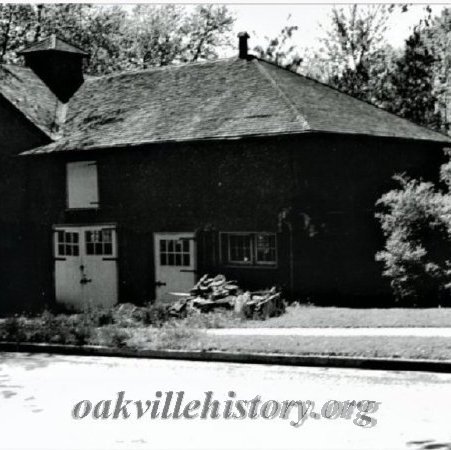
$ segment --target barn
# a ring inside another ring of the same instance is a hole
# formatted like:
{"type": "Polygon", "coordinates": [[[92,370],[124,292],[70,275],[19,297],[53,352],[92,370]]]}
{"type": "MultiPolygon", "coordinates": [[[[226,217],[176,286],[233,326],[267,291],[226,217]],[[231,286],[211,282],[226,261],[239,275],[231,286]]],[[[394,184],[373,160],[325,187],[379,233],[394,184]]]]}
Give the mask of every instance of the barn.
{"type": "Polygon", "coordinates": [[[393,186],[392,175],[402,172],[435,181],[449,138],[340,92],[328,86],[251,55],[247,49],[248,34],[241,33],[237,57],[95,77],[83,76],[85,52],[53,36],[22,51],[26,66],[0,66],[0,150],[2,154],[1,199],[3,240],[2,277],[9,286],[2,309],[30,309],[57,302],[77,310],[87,303],[108,306],[121,302],[172,301],[176,292],[186,292],[202,274],[222,273],[249,289],[279,285],[289,296],[325,304],[345,304],[364,307],[391,303],[391,292],[374,255],[383,245],[383,237],[374,215],[376,199],[393,186]]]}

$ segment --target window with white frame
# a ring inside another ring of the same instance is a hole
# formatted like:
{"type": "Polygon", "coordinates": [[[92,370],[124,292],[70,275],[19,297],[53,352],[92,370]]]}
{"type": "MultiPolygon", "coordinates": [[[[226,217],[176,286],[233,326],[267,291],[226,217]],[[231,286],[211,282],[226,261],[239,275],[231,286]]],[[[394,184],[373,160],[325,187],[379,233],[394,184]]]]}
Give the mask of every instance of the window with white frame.
{"type": "Polygon", "coordinates": [[[78,232],[70,232],[62,230],[57,230],[57,238],[56,242],[57,246],[57,256],[79,256],[79,236],[78,232]]]}
{"type": "Polygon", "coordinates": [[[277,263],[277,246],[275,233],[257,232],[250,233],[238,232],[221,233],[222,248],[224,253],[223,258],[223,262],[229,265],[267,266],[275,266],[277,263]]]}
{"type": "Polygon", "coordinates": [[[99,203],[98,186],[97,165],[95,161],[83,161],[81,162],[75,162],[67,163],[66,167],[67,187],[67,207],[70,209],[83,209],[98,208],[99,203]]]}
{"type": "Polygon", "coordinates": [[[102,230],[91,230],[85,232],[86,252],[87,255],[112,255],[113,251],[112,230],[108,229],[104,229],[102,230]]]}

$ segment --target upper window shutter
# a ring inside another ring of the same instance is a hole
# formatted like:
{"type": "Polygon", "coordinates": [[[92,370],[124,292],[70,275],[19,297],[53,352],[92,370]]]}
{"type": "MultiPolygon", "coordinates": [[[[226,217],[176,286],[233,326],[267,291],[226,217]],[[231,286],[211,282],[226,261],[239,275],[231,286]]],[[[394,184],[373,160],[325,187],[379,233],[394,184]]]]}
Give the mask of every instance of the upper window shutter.
{"type": "Polygon", "coordinates": [[[97,208],[99,203],[98,192],[97,166],[95,161],[84,161],[82,162],[72,162],[67,164],[67,205],[69,209],[76,209],[97,208]]]}

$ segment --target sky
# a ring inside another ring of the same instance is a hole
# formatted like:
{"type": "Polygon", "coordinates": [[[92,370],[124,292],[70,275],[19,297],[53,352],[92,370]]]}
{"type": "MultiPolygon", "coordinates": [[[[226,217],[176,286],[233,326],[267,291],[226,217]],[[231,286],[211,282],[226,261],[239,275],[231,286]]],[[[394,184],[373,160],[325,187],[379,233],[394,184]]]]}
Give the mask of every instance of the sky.
{"type": "MultiPolygon", "coordinates": [[[[234,29],[235,34],[241,31],[247,31],[251,37],[249,44],[251,48],[265,43],[264,36],[275,37],[286,24],[296,25],[300,28],[294,37],[294,41],[299,49],[308,48],[317,48],[320,44],[320,37],[324,35],[324,31],[320,29],[320,24],[327,25],[329,21],[329,16],[333,7],[333,3],[277,3],[257,3],[253,0],[245,4],[239,4],[239,0],[232,0],[227,5],[236,17],[234,29]]],[[[399,7],[395,9],[389,22],[385,37],[388,43],[397,48],[402,47],[406,38],[410,35],[414,26],[426,15],[425,9],[426,3],[410,4],[407,12],[402,13],[399,7]]],[[[430,4],[433,14],[437,16],[444,7],[451,7],[450,3],[430,4]]],[[[123,7],[129,10],[133,8],[133,0],[125,0],[127,4],[122,3],[123,7]]],[[[225,50],[224,56],[232,56],[234,49],[225,50]]],[[[180,0],[180,3],[186,3],[188,8],[193,7],[189,0],[180,0]]],[[[349,4],[340,5],[343,1],[339,0],[336,5],[346,8],[349,4]]],[[[172,3],[167,0],[160,0],[152,3],[172,3]]],[[[221,4],[216,0],[211,2],[221,4]]],[[[111,0],[105,2],[111,4],[111,0]]]]}
{"type": "MultiPolygon", "coordinates": [[[[229,9],[235,13],[237,18],[235,26],[235,32],[246,31],[251,35],[250,46],[254,46],[264,42],[264,36],[273,37],[287,24],[287,18],[291,16],[288,23],[299,26],[299,30],[295,35],[295,42],[299,48],[311,47],[316,48],[319,44],[319,39],[324,33],[319,24],[327,25],[329,15],[333,7],[329,4],[272,4],[268,5],[260,4],[250,5],[229,5],[229,9]]],[[[401,13],[400,9],[396,9],[392,16],[385,36],[388,43],[396,47],[401,47],[413,28],[425,14],[425,5],[411,5],[407,12],[401,13]]],[[[451,3],[447,5],[432,5],[433,14],[438,14],[446,6],[451,7],[451,3]]]]}

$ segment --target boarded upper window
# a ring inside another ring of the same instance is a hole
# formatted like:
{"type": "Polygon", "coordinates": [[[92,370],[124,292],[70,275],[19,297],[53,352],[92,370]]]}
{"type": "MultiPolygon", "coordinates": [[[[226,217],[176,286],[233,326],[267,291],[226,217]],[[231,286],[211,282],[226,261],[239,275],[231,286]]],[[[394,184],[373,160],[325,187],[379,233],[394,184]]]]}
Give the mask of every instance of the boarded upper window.
{"type": "Polygon", "coordinates": [[[82,162],[72,162],[67,164],[67,205],[69,209],[77,209],[98,208],[99,203],[98,194],[98,187],[97,166],[95,161],[84,161],[82,162]]]}

